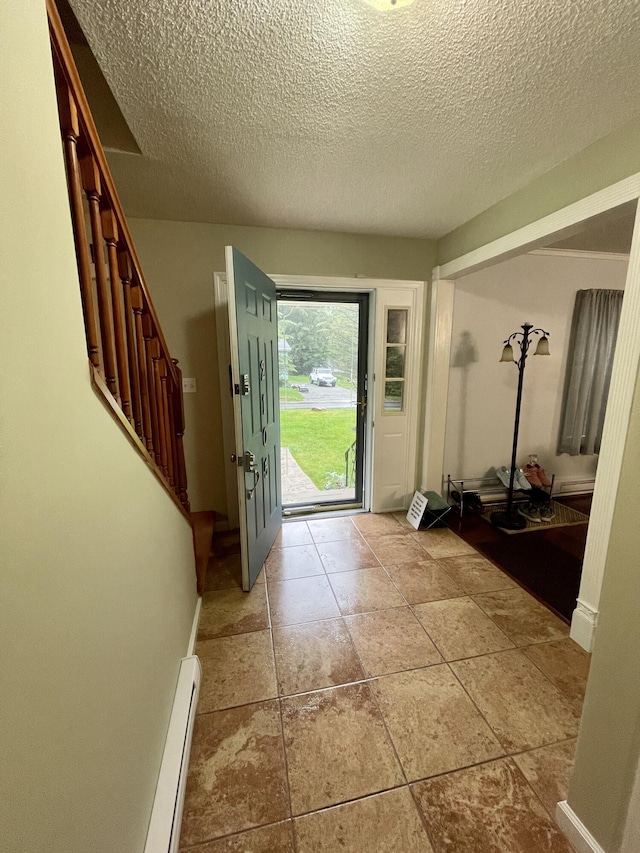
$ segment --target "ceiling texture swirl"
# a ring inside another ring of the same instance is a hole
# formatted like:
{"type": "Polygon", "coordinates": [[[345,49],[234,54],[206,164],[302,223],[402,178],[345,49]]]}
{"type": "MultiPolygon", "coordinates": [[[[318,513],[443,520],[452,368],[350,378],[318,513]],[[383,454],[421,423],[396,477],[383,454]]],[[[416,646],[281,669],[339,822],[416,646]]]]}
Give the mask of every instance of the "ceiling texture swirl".
{"type": "Polygon", "coordinates": [[[71,5],[142,154],[110,151],[110,161],[127,213],[141,217],[436,238],[449,231],[640,114],[640,3],[633,0],[424,0],[390,11],[378,11],[363,0],[71,0],[71,5]]]}

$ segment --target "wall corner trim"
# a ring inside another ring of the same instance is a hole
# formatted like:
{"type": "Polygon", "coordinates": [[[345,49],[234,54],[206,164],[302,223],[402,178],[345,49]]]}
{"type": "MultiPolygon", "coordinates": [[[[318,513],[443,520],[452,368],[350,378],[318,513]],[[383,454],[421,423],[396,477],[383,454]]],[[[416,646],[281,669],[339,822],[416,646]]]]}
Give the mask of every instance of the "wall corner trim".
{"type": "Polygon", "coordinates": [[[570,637],[587,652],[591,652],[593,649],[595,634],[599,611],[592,608],[583,601],[578,598],[577,605],[572,616],[570,637]]]}
{"type": "Polygon", "coordinates": [[[562,801],[557,804],[556,811],[556,820],[561,830],[568,840],[575,848],[578,853],[605,853],[605,851],[582,822],[571,808],[567,801],[562,801]]]}
{"type": "Polygon", "coordinates": [[[198,630],[202,604],[202,597],[198,597],[194,613],[191,632],[187,651],[185,657],[189,657],[193,656],[197,639],[198,630]]]}

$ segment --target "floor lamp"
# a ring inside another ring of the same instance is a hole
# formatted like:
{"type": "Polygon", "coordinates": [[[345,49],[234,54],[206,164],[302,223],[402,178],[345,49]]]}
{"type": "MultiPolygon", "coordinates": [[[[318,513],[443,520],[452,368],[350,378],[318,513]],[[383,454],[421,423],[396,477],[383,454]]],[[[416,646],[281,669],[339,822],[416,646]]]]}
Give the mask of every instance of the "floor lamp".
{"type": "Polygon", "coordinates": [[[520,415],[524,372],[528,353],[532,340],[532,335],[540,335],[534,355],[550,355],[548,337],[549,333],[540,328],[534,329],[530,323],[524,323],[521,327],[523,331],[514,332],[505,340],[501,361],[515,363],[518,369],[518,381],[515,420],[510,471],[507,506],[506,511],[497,511],[491,514],[491,521],[495,526],[510,530],[520,530],[526,526],[526,518],[513,510],[513,497],[520,415]],[[520,356],[517,360],[514,353],[514,345],[518,345],[520,349],[520,356]]]}

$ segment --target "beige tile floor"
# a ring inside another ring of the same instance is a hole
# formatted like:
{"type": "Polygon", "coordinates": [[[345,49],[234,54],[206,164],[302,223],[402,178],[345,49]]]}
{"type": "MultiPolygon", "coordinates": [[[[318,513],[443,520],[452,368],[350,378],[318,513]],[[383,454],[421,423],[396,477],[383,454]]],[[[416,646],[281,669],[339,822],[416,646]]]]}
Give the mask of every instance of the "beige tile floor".
{"type": "Polygon", "coordinates": [[[566,795],[590,659],[568,636],[568,627],[448,529],[415,532],[398,516],[359,515],[348,518],[286,522],[251,594],[239,590],[239,559],[230,536],[210,563],[196,651],[203,665],[203,681],[197,713],[181,839],[181,850],[202,853],[568,853],[572,850],[554,823],[555,804],[566,795]]]}

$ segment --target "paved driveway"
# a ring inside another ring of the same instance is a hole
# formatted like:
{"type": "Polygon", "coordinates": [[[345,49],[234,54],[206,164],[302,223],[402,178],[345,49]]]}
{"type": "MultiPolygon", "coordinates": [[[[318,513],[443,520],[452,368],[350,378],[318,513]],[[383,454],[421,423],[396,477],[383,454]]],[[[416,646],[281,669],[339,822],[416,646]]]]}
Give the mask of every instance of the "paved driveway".
{"type": "Polygon", "coordinates": [[[315,407],[328,408],[347,408],[354,406],[357,398],[355,390],[347,389],[337,386],[333,387],[319,386],[307,383],[309,391],[304,393],[304,401],[281,403],[281,408],[311,408],[315,407]]]}

